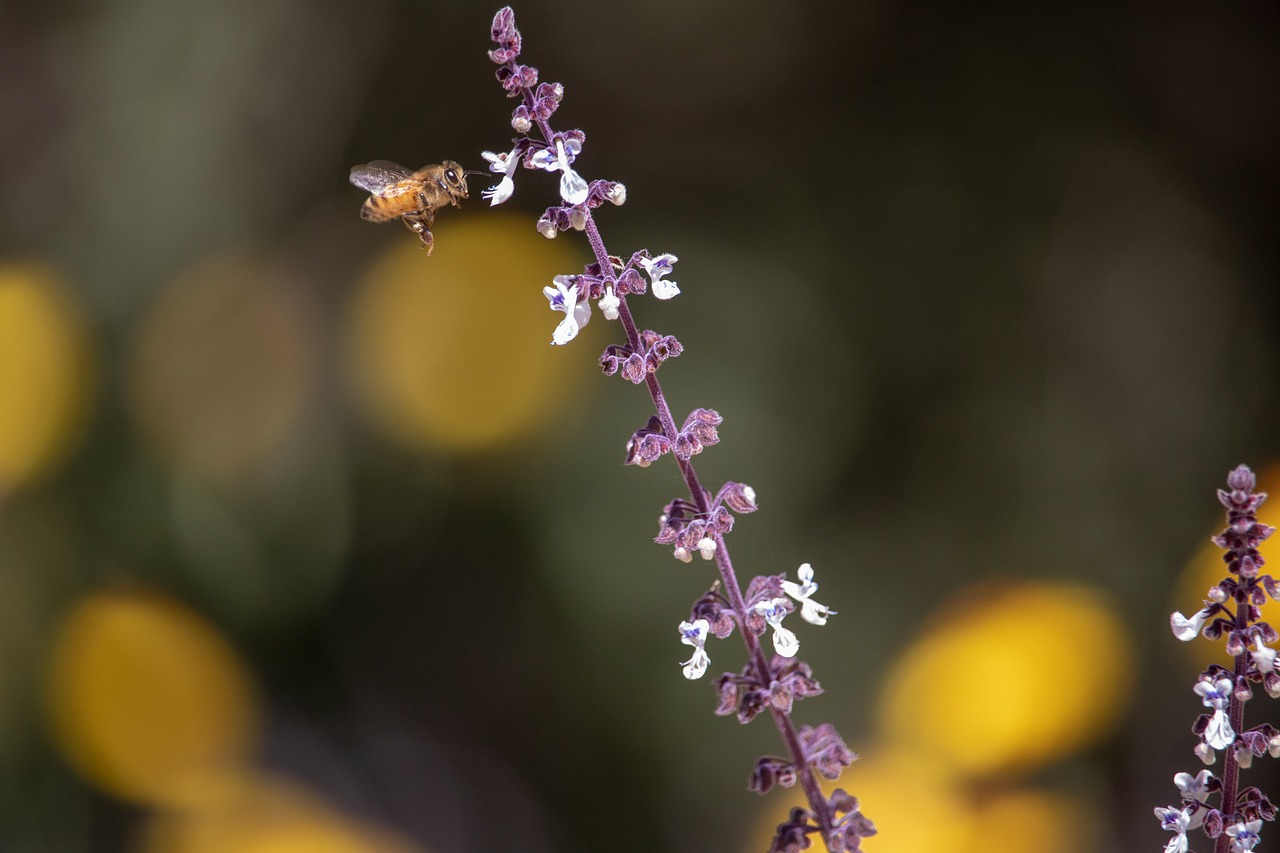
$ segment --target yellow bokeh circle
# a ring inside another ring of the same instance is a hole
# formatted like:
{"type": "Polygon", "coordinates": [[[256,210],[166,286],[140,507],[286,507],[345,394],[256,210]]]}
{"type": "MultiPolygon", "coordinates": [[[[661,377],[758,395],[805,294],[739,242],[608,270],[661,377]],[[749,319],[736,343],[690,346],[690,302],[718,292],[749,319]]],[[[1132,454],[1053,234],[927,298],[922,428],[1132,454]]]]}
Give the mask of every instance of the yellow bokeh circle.
{"type": "Polygon", "coordinates": [[[138,846],[139,853],[422,853],[422,848],[393,833],[342,814],[300,786],[253,771],[239,775],[235,791],[192,809],[156,814],[147,823],[138,846]]]}
{"type": "MultiPolygon", "coordinates": [[[[416,239],[399,229],[359,283],[349,311],[350,357],[355,380],[376,421],[393,436],[412,447],[448,452],[475,452],[510,443],[555,416],[570,387],[594,369],[598,352],[591,326],[566,347],[550,347],[551,333],[563,315],[551,312],[541,290],[557,275],[580,272],[586,256],[579,247],[567,245],[576,234],[549,241],[538,234],[530,218],[497,213],[473,212],[471,216],[435,227],[435,251],[428,257],[416,239]]],[[[595,324],[606,324],[596,312],[595,324]]]]}
{"type": "Polygon", "coordinates": [[[944,619],[913,644],[893,667],[880,702],[880,720],[888,743],[919,750],[921,756],[951,765],[957,773],[973,777],[1036,767],[1064,756],[1106,735],[1127,704],[1130,663],[1129,645],[1119,619],[1096,590],[1073,584],[1024,583],[999,589],[978,590],[948,606],[944,619]]]}
{"type": "MultiPolygon", "coordinates": [[[[938,767],[904,750],[871,752],[845,770],[838,782],[824,784],[824,794],[829,795],[837,786],[858,797],[860,811],[875,824],[877,835],[862,841],[863,849],[871,853],[881,850],[897,853],[936,853],[943,850],[958,853],[977,848],[976,824],[960,787],[938,767]]],[[[783,794],[771,793],[775,800],[745,849],[755,851],[767,849],[777,827],[796,806],[808,808],[808,804],[798,786],[783,794]]],[[[812,836],[814,850],[824,850],[822,843],[812,836]]]]}
{"type": "Polygon", "coordinates": [[[58,459],[67,449],[78,430],[85,407],[89,365],[85,323],[58,277],[48,268],[37,265],[0,265],[0,495],[31,479],[58,459]]]}
{"type": "Polygon", "coordinates": [[[229,257],[204,262],[180,275],[165,290],[144,319],[135,342],[129,391],[132,411],[144,434],[169,457],[219,479],[233,478],[251,470],[288,438],[316,388],[319,368],[318,322],[309,286],[287,271],[254,257],[229,257]]]}
{"type": "Polygon", "coordinates": [[[256,742],[257,716],[255,696],[247,674],[228,642],[203,618],[184,606],[157,593],[132,589],[105,591],[91,595],[72,607],[58,630],[48,674],[50,716],[55,737],[71,764],[101,789],[124,798],[153,805],[181,806],[208,798],[211,787],[222,786],[227,771],[247,761],[256,742]]]}
{"type": "Polygon", "coordinates": [[[1044,792],[1026,789],[1001,792],[979,801],[973,809],[976,835],[983,842],[969,847],[969,853],[982,853],[1007,846],[1022,853],[1077,853],[1088,850],[1096,850],[1100,835],[1100,822],[1091,808],[1077,798],[1067,794],[1044,792]],[[1006,838],[1004,843],[991,841],[1006,838]]]}

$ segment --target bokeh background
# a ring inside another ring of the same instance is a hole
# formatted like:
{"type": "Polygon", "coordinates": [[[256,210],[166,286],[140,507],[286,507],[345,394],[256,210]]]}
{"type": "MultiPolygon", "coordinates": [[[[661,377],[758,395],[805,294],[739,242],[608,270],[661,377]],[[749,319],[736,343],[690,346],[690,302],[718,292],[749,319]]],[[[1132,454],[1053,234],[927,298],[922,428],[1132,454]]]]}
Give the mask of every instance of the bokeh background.
{"type": "MultiPolygon", "coordinates": [[[[769,726],[713,717],[712,681],[685,682],[675,627],[713,575],[650,543],[662,505],[682,492],[674,465],[624,469],[622,444],[650,413],[644,391],[597,374],[596,356],[619,332],[599,317],[565,349],[547,346],[555,320],[539,289],[588,258],[578,234],[546,242],[532,224],[556,193],[554,176],[521,172],[512,202],[492,210],[478,199],[441,215],[430,259],[402,227],[364,224],[346,169],[373,158],[483,166],[480,150],[506,150],[509,108],[485,56],[493,6],[463,0],[7,0],[0,8],[0,851],[86,851],[760,851],[793,800],[744,791],[754,756],[779,750],[769,726]]],[[[1280,18],[1274,3],[618,2],[541,0],[516,7],[529,61],[568,90],[555,124],[587,131],[581,173],[626,182],[630,201],[599,216],[611,252],[675,252],[680,298],[635,303],[640,324],[679,336],[687,352],[661,372],[677,412],[708,405],[724,414],[723,442],[697,459],[706,482],[750,482],[764,511],[741,519],[730,544],[745,577],[813,564],[835,619],[823,629],[799,626],[803,652],[828,692],[797,707],[800,722],[833,721],[863,758],[843,780],[883,831],[868,851],[1131,851],[1164,844],[1151,808],[1174,800],[1173,772],[1195,770],[1191,682],[1214,650],[1172,639],[1168,612],[1192,612],[1215,575],[1216,489],[1234,465],[1248,461],[1278,493],[1276,232],[1280,18]]],[[[711,645],[712,674],[742,663],[737,639],[711,645]]],[[[1269,761],[1246,777],[1276,794],[1280,781],[1269,761]]],[[[1248,706],[1252,723],[1277,717],[1265,696],[1248,706]]]]}

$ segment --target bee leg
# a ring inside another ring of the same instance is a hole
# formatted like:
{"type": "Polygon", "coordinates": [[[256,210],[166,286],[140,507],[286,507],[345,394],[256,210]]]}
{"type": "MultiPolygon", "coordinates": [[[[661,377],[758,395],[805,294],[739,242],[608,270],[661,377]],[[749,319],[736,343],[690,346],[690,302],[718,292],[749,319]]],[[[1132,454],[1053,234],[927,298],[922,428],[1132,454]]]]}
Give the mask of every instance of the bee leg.
{"type": "Polygon", "coordinates": [[[434,238],[428,227],[429,223],[421,218],[406,215],[402,218],[406,226],[417,234],[429,256],[433,250],[434,238]]]}

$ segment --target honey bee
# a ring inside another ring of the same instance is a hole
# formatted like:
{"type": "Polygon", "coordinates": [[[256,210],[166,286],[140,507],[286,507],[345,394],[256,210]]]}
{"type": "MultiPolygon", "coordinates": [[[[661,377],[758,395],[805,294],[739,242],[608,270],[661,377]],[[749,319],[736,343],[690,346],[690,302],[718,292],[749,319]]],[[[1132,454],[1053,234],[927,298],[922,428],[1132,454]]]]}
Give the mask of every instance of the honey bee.
{"type": "Polygon", "coordinates": [[[448,160],[413,171],[391,161],[378,160],[351,168],[350,183],[370,193],[361,209],[361,218],[373,222],[386,222],[400,217],[408,228],[417,234],[429,256],[433,249],[434,239],[430,230],[436,211],[447,204],[459,207],[459,200],[468,198],[467,175],[480,173],[464,171],[458,163],[448,160]]]}

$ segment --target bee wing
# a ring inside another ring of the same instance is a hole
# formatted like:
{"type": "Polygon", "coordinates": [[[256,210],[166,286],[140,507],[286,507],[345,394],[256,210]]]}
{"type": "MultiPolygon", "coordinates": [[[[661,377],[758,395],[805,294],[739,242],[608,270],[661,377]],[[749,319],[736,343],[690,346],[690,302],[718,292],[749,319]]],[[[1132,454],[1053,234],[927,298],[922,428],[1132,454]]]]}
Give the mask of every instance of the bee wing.
{"type": "Polygon", "coordinates": [[[376,160],[369,163],[355,166],[351,169],[349,179],[352,184],[374,195],[383,195],[387,189],[414,174],[409,170],[394,162],[382,160],[376,160]]]}

